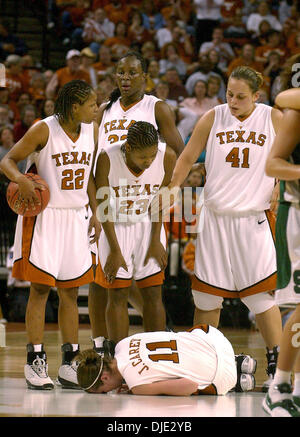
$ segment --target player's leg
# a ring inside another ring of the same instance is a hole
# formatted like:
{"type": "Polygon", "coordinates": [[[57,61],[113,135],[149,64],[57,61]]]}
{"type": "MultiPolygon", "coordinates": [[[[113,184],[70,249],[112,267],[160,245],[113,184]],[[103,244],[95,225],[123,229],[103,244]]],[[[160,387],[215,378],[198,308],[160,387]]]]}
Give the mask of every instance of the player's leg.
{"type": "Polygon", "coordinates": [[[47,301],[51,287],[40,284],[32,283],[30,289],[30,293],[27,305],[25,320],[28,340],[27,349],[27,362],[24,368],[25,376],[28,388],[35,389],[53,389],[54,385],[48,374],[47,356],[43,346],[43,342],[45,319],[45,310],[47,301]]]}
{"type": "MultiPolygon", "coordinates": [[[[295,364],[299,365],[298,359],[300,347],[299,336],[297,336],[297,328],[300,324],[300,304],[298,304],[295,310],[285,324],[280,344],[280,349],[278,357],[277,368],[274,377],[267,394],[263,402],[263,409],[274,417],[300,417],[300,410],[293,398],[293,395],[291,383],[291,375],[295,364]]],[[[296,368],[295,371],[300,370],[296,368]]]]}
{"type": "Polygon", "coordinates": [[[106,310],[106,315],[108,336],[109,340],[110,340],[116,343],[124,338],[128,336],[129,328],[128,303],[129,287],[125,288],[110,288],[108,291],[108,300],[106,310]]]}
{"type": "Polygon", "coordinates": [[[137,285],[135,281],[133,279],[131,286],[129,290],[129,295],[128,300],[134,309],[138,312],[141,317],[143,317],[143,307],[144,303],[143,298],[141,294],[141,292],[137,285]]]}
{"type": "MultiPolygon", "coordinates": [[[[218,327],[220,318],[221,308],[217,308],[212,310],[205,310],[201,309],[196,306],[195,305],[193,325],[196,325],[205,323],[210,325],[216,328],[218,327]]],[[[194,302],[195,304],[195,300],[194,298],[194,302]]]]}
{"type": "Polygon", "coordinates": [[[164,331],[166,327],[166,314],[164,306],[162,299],[162,288],[160,284],[156,286],[152,286],[141,288],[141,293],[143,300],[143,323],[145,332],[158,331],[164,331]]]}
{"type": "Polygon", "coordinates": [[[89,285],[89,290],[88,303],[89,315],[92,333],[92,337],[93,343],[95,350],[99,353],[103,353],[103,346],[104,342],[108,337],[106,322],[107,293],[108,293],[107,289],[92,281],[89,285]]]}

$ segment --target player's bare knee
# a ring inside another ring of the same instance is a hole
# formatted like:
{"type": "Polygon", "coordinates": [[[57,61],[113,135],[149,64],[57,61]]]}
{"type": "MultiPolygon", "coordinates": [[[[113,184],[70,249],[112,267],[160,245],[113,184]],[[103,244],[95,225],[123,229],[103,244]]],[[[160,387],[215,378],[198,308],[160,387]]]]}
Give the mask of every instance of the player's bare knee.
{"type": "Polygon", "coordinates": [[[127,304],[129,292],[129,288],[122,288],[118,289],[109,289],[108,292],[108,304],[113,305],[111,304],[118,305],[127,304]]]}
{"type": "Polygon", "coordinates": [[[276,303],[274,297],[267,292],[262,292],[264,293],[260,293],[242,298],[241,299],[242,302],[246,305],[250,312],[251,312],[255,315],[261,314],[269,310],[274,306],[276,305],[276,303]]]}
{"type": "Polygon", "coordinates": [[[30,292],[31,296],[40,296],[38,297],[45,296],[45,298],[49,294],[51,287],[47,285],[42,284],[32,283],[30,288],[30,292]]]}
{"type": "Polygon", "coordinates": [[[205,311],[211,311],[216,310],[222,308],[222,306],[223,298],[219,296],[211,295],[207,293],[196,291],[198,290],[192,290],[192,293],[194,301],[195,306],[200,310],[205,311]]]}

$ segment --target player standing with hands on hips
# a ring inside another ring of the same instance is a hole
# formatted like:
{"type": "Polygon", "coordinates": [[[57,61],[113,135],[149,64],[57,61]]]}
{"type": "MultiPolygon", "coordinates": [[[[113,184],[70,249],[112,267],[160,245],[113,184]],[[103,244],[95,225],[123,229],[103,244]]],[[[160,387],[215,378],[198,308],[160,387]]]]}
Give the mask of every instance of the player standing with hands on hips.
{"type": "Polygon", "coordinates": [[[29,180],[18,170],[17,163],[27,158],[27,172],[36,172],[49,184],[50,200],[45,210],[35,217],[18,217],[14,247],[14,262],[12,274],[16,278],[31,282],[30,294],[26,312],[26,328],[28,337],[27,354],[27,363],[25,367],[25,376],[29,389],[53,389],[54,385],[48,374],[47,358],[43,345],[43,338],[45,319],[45,307],[51,287],[57,287],[59,299],[58,320],[63,341],[62,350],[62,364],[59,369],[58,378],[63,387],[78,387],[76,370],[70,363],[79,350],[78,339],[78,311],[77,304],[78,286],[90,283],[93,279],[92,261],[89,232],[95,228],[95,240],[99,237],[100,225],[96,217],[95,183],[91,171],[95,157],[98,135],[98,126],[94,121],[97,115],[96,95],[91,86],[84,81],[74,80],[65,85],[60,91],[55,104],[54,115],[46,118],[34,124],[6,155],[1,162],[1,168],[7,177],[18,184],[21,197],[29,204],[33,205],[38,200],[35,191],[36,184],[29,180]],[[89,221],[86,211],[89,203],[93,213],[89,221]]]}
{"type": "Polygon", "coordinates": [[[218,327],[223,298],[240,298],[255,316],[257,325],[266,344],[268,364],[268,385],[275,372],[278,349],[282,329],[280,312],[270,292],[276,288],[276,256],[272,230],[274,219],[269,210],[271,198],[274,191],[275,180],[265,175],[265,163],[282,116],[280,111],[263,104],[257,104],[258,92],[263,80],[261,75],[251,68],[243,66],[235,69],[229,77],[227,92],[227,103],[216,107],[209,111],[199,120],[187,145],[177,161],[169,188],[180,187],[202,151],[206,148],[206,182],[204,188],[204,205],[201,212],[203,228],[197,233],[194,276],[192,284],[192,290],[195,306],[194,324],[205,323],[218,327]]]}

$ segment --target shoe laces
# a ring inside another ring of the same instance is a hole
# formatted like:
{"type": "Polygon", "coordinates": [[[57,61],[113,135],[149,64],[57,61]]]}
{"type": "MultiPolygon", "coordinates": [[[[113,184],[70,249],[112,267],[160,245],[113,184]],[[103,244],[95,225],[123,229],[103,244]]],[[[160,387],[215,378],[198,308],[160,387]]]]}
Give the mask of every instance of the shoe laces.
{"type": "Polygon", "coordinates": [[[33,362],[31,366],[36,373],[41,377],[43,378],[47,378],[48,377],[47,370],[47,366],[46,361],[38,356],[37,356],[33,362]]]}

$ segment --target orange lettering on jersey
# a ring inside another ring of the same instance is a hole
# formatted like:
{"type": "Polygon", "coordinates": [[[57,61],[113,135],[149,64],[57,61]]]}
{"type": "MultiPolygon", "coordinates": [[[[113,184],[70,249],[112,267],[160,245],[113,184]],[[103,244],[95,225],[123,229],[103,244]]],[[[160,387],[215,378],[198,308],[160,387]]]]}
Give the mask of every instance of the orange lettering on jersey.
{"type": "Polygon", "coordinates": [[[117,120],[112,120],[110,123],[110,132],[111,130],[115,130],[118,128],[116,126],[117,120]]]}
{"type": "Polygon", "coordinates": [[[227,131],[226,133],[226,137],[227,143],[230,143],[235,141],[235,139],[233,137],[234,131],[227,131]]]}
{"type": "Polygon", "coordinates": [[[65,152],[61,153],[61,154],[63,161],[63,165],[65,165],[69,164],[69,159],[68,161],[69,153],[70,152],[65,152]]]}
{"type": "Polygon", "coordinates": [[[105,133],[108,133],[108,125],[111,123],[109,122],[108,122],[104,124],[105,133]]]}
{"type": "Polygon", "coordinates": [[[140,191],[141,185],[134,185],[130,187],[134,190],[133,191],[131,194],[133,196],[138,196],[140,195],[140,191]]]}
{"type": "Polygon", "coordinates": [[[115,192],[116,197],[120,197],[119,191],[120,187],[118,186],[116,187],[112,187],[115,192]]]}
{"type": "Polygon", "coordinates": [[[80,164],[84,164],[88,165],[88,161],[87,159],[86,152],[82,152],[82,154],[81,158],[79,162],[80,164]]]}
{"type": "Polygon", "coordinates": [[[134,120],[132,120],[127,127],[127,130],[135,123],[137,122],[134,120]]]}
{"type": "Polygon", "coordinates": [[[119,122],[119,124],[117,128],[119,130],[125,130],[127,129],[124,125],[125,122],[127,122],[127,119],[122,119],[118,120],[119,122]]]}
{"type": "Polygon", "coordinates": [[[145,184],[144,189],[141,193],[141,195],[150,195],[151,193],[151,191],[150,184],[145,184]]]}
{"type": "Polygon", "coordinates": [[[69,163],[72,164],[78,164],[78,152],[71,152],[71,154],[73,158],[73,160],[69,163]]]}
{"type": "Polygon", "coordinates": [[[144,365],[142,369],[137,373],[142,374],[143,371],[145,370],[149,370],[149,367],[146,365],[144,365]]]}
{"type": "Polygon", "coordinates": [[[159,190],[160,186],[161,185],[157,184],[153,186],[152,189],[152,193],[150,194],[155,195],[159,190]]]}
{"type": "Polygon", "coordinates": [[[225,144],[224,140],[223,139],[224,134],[225,136],[225,132],[219,132],[221,133],[217,133],[216,136],[218,139],[219,137],[220,144],[225,144]]]}
{"type": "Polygon", "coordinates": [[[247,144],[248,143],[252,142],[252,144],[256,144],[256,132],[252,131],[251,131],[247,139],[246,140],[247,144]]]}
{"type": "Polygon", "coordinates": [[[261,134],[260,134],[257,141],[257,145],[262,146],[265,144],[266,136],[267,135],[261,134]]]}
{"type": "Polygon", "coordinates": [[[56,167],[61,166],[60,159],[59,161],[60,155],[61,154],[54,154],[56,155],[52,155],[51,158],[54,159],[55,159],[56,163],[56,167]]]}
{"type": "Polygon", "coordinates": [[[130,188],[130,185],[126,185],[128,186],[121,186],[121,192],[122,192],[121,196],[124,197],[128,197],[128,192],[130,188]]]}
{"type": "Polygon", "coordinates": [[[243,136],[245,132],[246,131],[241,131],[237,130],[236,133],[238,135],[235,141],[236,142],[245,142],[244,138],[243,137],[243,136]]]}

